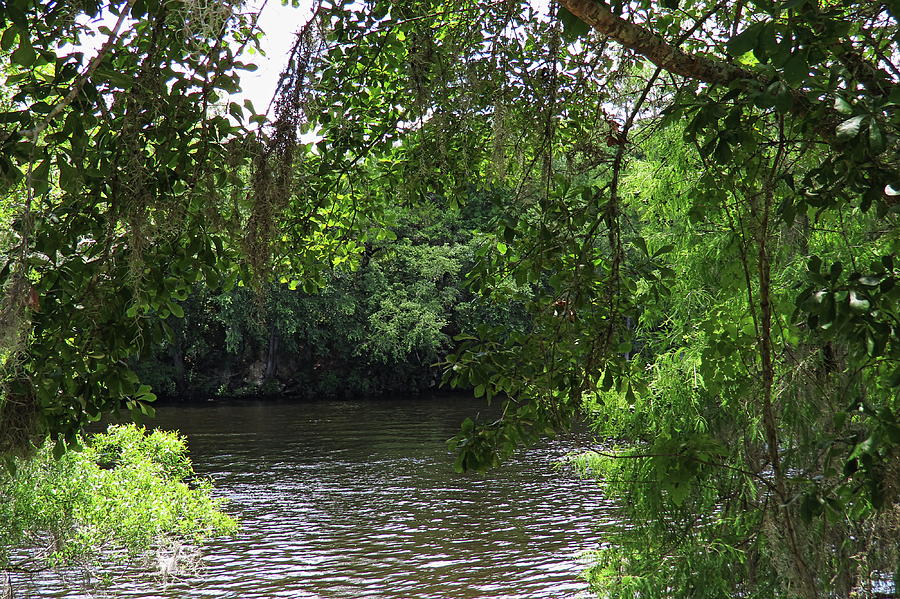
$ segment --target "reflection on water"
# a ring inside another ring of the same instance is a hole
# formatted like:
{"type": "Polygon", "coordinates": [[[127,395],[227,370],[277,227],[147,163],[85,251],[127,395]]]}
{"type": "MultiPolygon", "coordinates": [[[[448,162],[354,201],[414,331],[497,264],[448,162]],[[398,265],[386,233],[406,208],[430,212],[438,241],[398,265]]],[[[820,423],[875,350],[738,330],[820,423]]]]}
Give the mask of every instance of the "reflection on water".
{"type": "MultiPolygon", "coordinates": [[[[132,577],[102,593],[111,597],[358,598],[504,598],[527,599],[578,597],[586,591],[576,554],[600,543],[597,530],[613,517],[595,486],[554,469],[554,460],[588,441],[572,435],[521,452],[506,465],[482,475],[455,475],[445,441],[457,431],[461,419],[479,409],[480,404],[453,396],[427,399],[301,403],[276,402],[208,403],[200,405],[160,407],[153,425],[187,434],[196,471],[212,477],[220,494],[230,499],[228,510],[242,520],[241,532],[235,537],[214,541],[205,548],[202,573],[162,584],[152,576],[132,577]]],[[[42,597],[79,597],[44,578],[38,581],[42,597]]]]}

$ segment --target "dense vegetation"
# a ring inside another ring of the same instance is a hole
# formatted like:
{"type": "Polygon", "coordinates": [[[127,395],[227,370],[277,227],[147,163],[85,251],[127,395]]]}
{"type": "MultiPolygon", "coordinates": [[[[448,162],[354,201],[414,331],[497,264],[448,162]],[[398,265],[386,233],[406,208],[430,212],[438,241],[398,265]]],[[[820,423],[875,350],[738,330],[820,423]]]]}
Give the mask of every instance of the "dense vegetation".
{"type": "Polygon", "coordinates": [[[195,477],[183,438],[174,433],[159,431],[147,432],[133,425],[110,427],[106,433],[91,435],[83,441],[83,450],[54,457],[51,445],[46,445],[31,460],[16,460],[15,475],[0,480],[0,569],[8,572],[34,574],[53,567],[80,571],[88,584],[102,582],[102,574],[111,575],[115,564],[148,562],[151,570],[170,559],[167,574],[184,567],[192,548],[211,535],[233,532],[238,523],[220,511],[222,501],[210,499],[211,482],[195,477]]]}
{"type": "Polygon", "coordinates": [[[182,305],[184,317],[167,319],[174,335],[149,355],[135,359],[135,371],[158,394],[181,398],[283,393],[306,398],[375,396],[388,392],[413,393],[437,388],[442,373],[438,364],[453,345],[453,337],[480,324],[492,322],[519,329],[526,324],[514,305],[497,309],[466,289],[464,275],[471,267],[493,204],[482,197],[472,197],[462,211],[443,211],[437,203],[392,209],[391,238],[368,243],[354,269],[338,268],[324,275],[324,287],[309,293],[286,282],[276,282],[263,293],[245,286],[219,293],[199,285],[182,305]]]}
{"type": "Polygon", "coordinates": [[[8,189],[3,213],[12,225],[2,251],[4,386],[0,415],[0,452],[15,453],[50,434],[61,449],[83,424],[123,405],[140,411],[153,392],[128,365],[164,343],[182,357],[197,349],[171,326],[198,283],[208,288],[190,301],[219,307],[190,310],[236,356],[244,345],[265,374],[277,371],[275,341],[361,379],[385,365],[429,363],[446,348],[445,381],[505,403],[503,418],[487,423],[467,421],[456,443],[459,469],[487,467],[528,441],[587,413],[612,446],[575,461],[621,503],[633,523],[598,558],[589,576],[598,593],[611,597],[780,597],[869,596],[898,571],[900,527],[900,299],[897,220],[900,209],[898,3],[773,1],[716,2],[562,0],[543,15],[528,3],[427,2],[322,3],[296,39],[270,120],[225,99],[238,83],[236,49],[254,43],[254,20],[228,3],[130,1],[113,3],[121,17],[94,58],[65,53],[98,4],[51,5],[25,0],[4,4],[2,47],[8,83],[0,165],[8,189]],[[494,206],[459,236],[416,239],[403,222],[438,223],[426,210],[455,211],[486,198],[494,206]],[[264,317],[227,312],[250,307],[254,296],[264,317]],[[265,292],[281,281],[306,293],[265,292]],[[451,315],[460,300],[478,315],[451,315]]]}

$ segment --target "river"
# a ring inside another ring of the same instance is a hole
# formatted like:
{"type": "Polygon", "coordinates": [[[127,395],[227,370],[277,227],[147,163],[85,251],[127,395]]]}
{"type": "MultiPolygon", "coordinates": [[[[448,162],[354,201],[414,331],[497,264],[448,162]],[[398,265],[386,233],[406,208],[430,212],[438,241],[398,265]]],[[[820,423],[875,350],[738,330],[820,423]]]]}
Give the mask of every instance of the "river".
{"type": "MultiPolygon", "coordinates": [[[[121,579],[100,594],[107,597],[324,598],[420,599],[561,599],[587,596],[579,554],[601,543],[600,529],[613,523],[614,514],[595,484],[578,479],[555,465],[569,451],[587,448],[590,440],[586,434],[569,434],[521,451],[503,465],[485,474],[455,474],[446,444],[464,418],[484,408],[482,403],[452,395],[429,398],[330,402],[246,401],[160,406],[152,426],[179,430],[187,436],[196,471],[213,479],[219,495],[228,498],[227,511],[241,520],[241,530],[235,537],[212,540],[204,549],[201,571],[162,583],[158,577],[133,575],[121,579]]],[[[42,580],[39,597],[79,597],[86,596],[42,580]]]]}

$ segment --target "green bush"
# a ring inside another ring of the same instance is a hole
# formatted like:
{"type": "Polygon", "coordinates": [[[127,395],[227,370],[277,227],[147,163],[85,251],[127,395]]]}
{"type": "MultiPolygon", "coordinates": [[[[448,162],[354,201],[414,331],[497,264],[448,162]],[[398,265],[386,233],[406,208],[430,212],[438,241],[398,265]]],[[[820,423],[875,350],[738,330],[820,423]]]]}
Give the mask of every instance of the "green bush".
{"type": "Polygon", "coordinates": [[[185,439],[174,432],[147,431],[134,425],[118,425],[80,441],[83,448],[54,457],[52,444],[48,443],[30,460],[18,460],[0,479],[0,569],[11,571],[31,571],[80,565],[90,570],[102,564],[136,562],[153,555],[156,550],[177,544],[197,544],[212,535],[233,533],[237,527],[236,521],[221,511],[223,500],[211,497],[212,487],[210,481],[196,478],[187,451],[185,439]]]}

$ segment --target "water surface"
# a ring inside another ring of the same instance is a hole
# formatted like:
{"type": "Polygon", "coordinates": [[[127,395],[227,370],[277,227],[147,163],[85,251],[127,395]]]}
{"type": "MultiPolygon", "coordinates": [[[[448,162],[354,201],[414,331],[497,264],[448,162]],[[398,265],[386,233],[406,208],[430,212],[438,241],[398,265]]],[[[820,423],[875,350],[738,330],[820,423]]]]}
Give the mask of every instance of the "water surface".
{"type": "MultiPolygon", "coordinates": [[[[454,473],[445,441],[457,431],[461,420],[483,408],[481,403],[454,396],[428,398],[346,402],[210,402],[185,406],[160,406],[153,426],[182,431],[188,438],[196,471],[213,478],[219,494],[230,500],[226,510],[240,518],[242,530],[234,537],[212,541],[205,549],[202,572],[161,583],[156,577],[136,575],[102,593],[112,597],[316,598],[555,599],[586,596],[578,553],[597,547],[601,540],[598,530],[611,521],[611,511],[596,486],[557,469],[556,461],[570,451],[588,447],[586,435],[568,435],[522,451],[501,467],[482,475],[454,473]]],[[[82,595],[45,585],[41,597],[77,597],[82,595]]]]}

